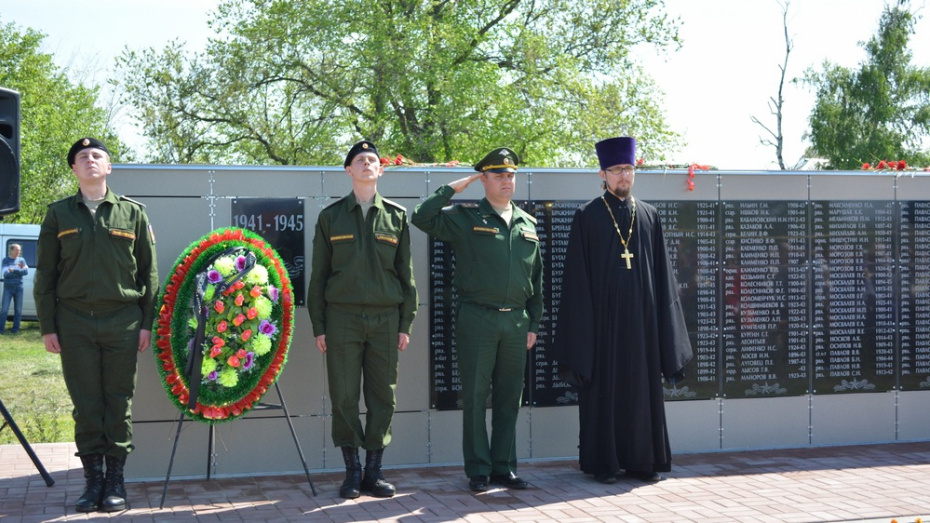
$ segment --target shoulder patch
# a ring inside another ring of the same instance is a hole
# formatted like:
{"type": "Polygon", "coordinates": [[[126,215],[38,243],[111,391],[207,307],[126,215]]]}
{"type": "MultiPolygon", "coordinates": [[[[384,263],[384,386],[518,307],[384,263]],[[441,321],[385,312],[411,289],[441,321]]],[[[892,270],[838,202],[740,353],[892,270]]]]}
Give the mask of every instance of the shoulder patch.
{"type": "Polygon", "coordinates": [[[384,204],[392,206],[406,212],[406,208],[398,203],[392,201],[388,199],[382,197],[382,200],[384,204]]]}
{"type": "Polygon", "coordinates": [[[123,195],[120,195],[119,198],[120,201],[127,201],[135,204],[140,206],[144,208],[145,206],[146,205],[138,201],[132,199],[123,195]]]}

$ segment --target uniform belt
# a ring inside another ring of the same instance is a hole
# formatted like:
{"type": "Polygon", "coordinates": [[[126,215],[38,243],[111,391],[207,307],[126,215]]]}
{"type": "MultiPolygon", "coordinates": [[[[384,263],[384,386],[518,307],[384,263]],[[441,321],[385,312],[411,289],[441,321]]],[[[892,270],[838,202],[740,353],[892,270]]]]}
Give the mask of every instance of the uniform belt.
{"type": "Polygon", "coordinates": [[[525,310],[521,307],[501,307],[491,306],[480,304],[475,304],[476,306],[490,310],[500,312],[522,311],[525,310]]]}

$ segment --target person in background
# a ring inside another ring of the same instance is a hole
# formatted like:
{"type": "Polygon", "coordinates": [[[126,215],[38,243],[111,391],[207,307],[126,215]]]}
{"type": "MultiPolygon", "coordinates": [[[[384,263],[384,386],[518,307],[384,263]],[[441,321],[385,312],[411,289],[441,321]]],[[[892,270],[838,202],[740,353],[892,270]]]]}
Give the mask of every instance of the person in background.
{"type": "Polygon", "coordinates": [[[542,262],[534,218],[512,203],[519,158],[513,150],[505,147],[493,150],[474,166],[477,173],[442,186],[417,207],[412,218],[413,225],[440,240],[451,243],[456,259],[454,286],[459,298],[456,314],[455,347],[462,386],[464,467],[471,491],[486,491],[490,482],[516,489],[525,489],[529,484],[516,474],[516,426],[524,385],[527,352],[535,344],[542,312],[542,262]],[[480,177],[486,195],[479,203],[447,206],[454,195],[460,193],[480,177]],[[490,392],[492,409],[492,427],[490,443],[486,424],[486,404],[490,392]]]}
{"type": "Polygon", "coordinates": [[[84,470],[86,486],[75,507],[78,512],[113,512],[128,509],[123,473],[127,455],[133,450],[131,405],[136,383],[137,355],[149,348],[159,282],[157,272],[154,235],[143,204],[113,193],[105,182],[112,169],[109,151],[100,140],[88,137],[79,140],[70,148],[67,161],[78,181],[79,189],[76,194],[50,204],[40,229],[34,288],[34,294],[43,341],[47,351],[60,355],[64,379],[74,406],[75,442],[84,470]]]}
{"type": "Polygon", "coordinates": [[[659,482],[672,465],[666,424],[662,376],[674,383],[683,378],[682,369],[693,358],[674,271],[667,252],[660,220],[655,207],[632,196],[635,173],[636,143],[632,137],[609,138],[595,144],[605,193],[577,208],[569,232],[555,342],[555,355],[562,380],[579,387],[580,445],[580,469],[602,483],[614,483],[623,470],[631,478],[647,482],[659,482]]]}
{"type": "Polygon", "coordinates": [[[13,323],[10,333],[14,334],[19,333],[23,306],[23,277],[28,274],[28,267],[25,261],[21,256],[21,245],[14,243],[9,245],[8,256],[3,258],[0,264],[0,275],[2,275],[3,290],[2,297],[2,308],[0,308],[0,335],[4,334],[5,327],[11,301],[14,305],[13,323]]]}
{"type": "Polygon", "coordinates": [[[332,438],[335,446],[341,448],[346,468],[346,478],[340,488],[340,497],[356,499],[364,491],[376,497],[392,497],[396,491],[395,486],[384,479],[381,469],[383,452],[390,442],[398,372],[398,353],[408,347],[412,325],[418,305],[410,247],[409,227],[405,208],[382,197],[377,191],[377,181],[384,174],[379,154],[372,141],[360,141],[351,148],[344,161],[345,170],[352,183],[352,192],[322,210],[316,225],[313,243],[312,271],[308,289],[308,307],[318,350],[325,355],[332,406],[332,438]],[[359,401],[361,388],[367,410],[365,427],[360,420],[359,401]],[[358,447],[366,448],[366,462],[363,477],[358,447]]]}

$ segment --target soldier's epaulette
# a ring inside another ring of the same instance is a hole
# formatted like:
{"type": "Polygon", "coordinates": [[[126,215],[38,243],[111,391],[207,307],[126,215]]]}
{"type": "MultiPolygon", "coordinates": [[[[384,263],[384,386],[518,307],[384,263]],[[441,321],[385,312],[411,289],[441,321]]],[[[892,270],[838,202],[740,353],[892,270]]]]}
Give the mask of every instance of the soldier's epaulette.
{"type": "Polygon", "coordinates": [[[60,199],[47,204],[48,207],[50,207],[57,204],[62,203],[71,198],[74,195],[69,195],[71,196],[67,196],[60,199]]]}
{"type": "Polygon", "coordinates": [[[399,209],[406,212],[406,208],[398,203],[382,197],[382,202],[388,205],[390,205],[399,209]]]}
{"type": "Polygon", "coordinates": [[[537,219],[533,216],[525,212],[523,212],[524,216],[535,225],[537,224],[537,219]]]}
{"type": "Polygon", "coordinates": [[[138,201],[132,199],[123,195],[119,195],[119,200],[123,201],[127,201],[138,205],[144,208],[145,206],[146,205],[138,201]]]}

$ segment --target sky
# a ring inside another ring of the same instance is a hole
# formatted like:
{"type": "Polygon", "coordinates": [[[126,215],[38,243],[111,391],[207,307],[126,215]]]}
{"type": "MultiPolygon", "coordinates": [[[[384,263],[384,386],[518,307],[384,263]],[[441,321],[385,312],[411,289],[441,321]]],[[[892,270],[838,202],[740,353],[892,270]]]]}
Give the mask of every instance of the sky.
{"type": "MultiPolygon", "coordinates": [[[[660,54],[651,49],[638,49],[635,56],[663,93],[662,102],[669,128],[680,134],[685,145],[664,162],[679,164],[701,163],[721,169],[777,170],[774,147],[762,145],[759,137],[768,137],[764,129],[750,120],[753,115],[774,130],[775,118],[769,110],[769,99],[777,94],[781,65],[786,57],[782,5],[776,0],[666,0],[667,13],[680,19],[681,49],[660,54]]],[[[57,65],[68,68],[74,81],[104,83],[113,69],[113,60],[126,47],[136,50],[161,47],[175,39],[185,43],[191,51],[201,51],[212,33],[207,24],[218,0],[0,0],[0,23],[32,28],[46,34],[42,51],[53,55],[57,65]]],[[[853,69],[866,58],[861,44],[876,34],[885,0],[790,0],[787,24],[793,47],[788,60],[783,112],[784,158],[788,168],[803,162],[808,143],[803,137],[815,97],[808,87],[789,82],[811,67],[821,71],[824,60],[853,69]]],[[[930,0],[912,0],[912,8],[921,16],[910,42],[914,66],[930,67],[930,0]]],[[[125,114],[116,117],[122,139],[132,147],[143,143],[130,118],[125,114]]],[[[646,163],[656,163],[658,159],[645,158],[646,163]]]]}

